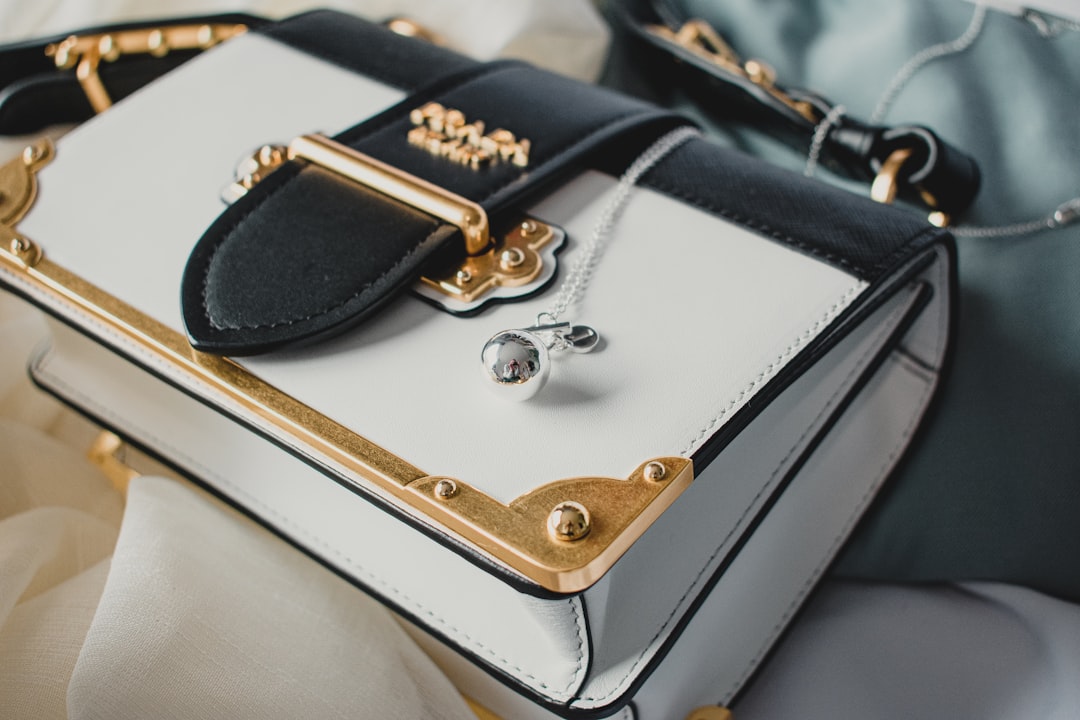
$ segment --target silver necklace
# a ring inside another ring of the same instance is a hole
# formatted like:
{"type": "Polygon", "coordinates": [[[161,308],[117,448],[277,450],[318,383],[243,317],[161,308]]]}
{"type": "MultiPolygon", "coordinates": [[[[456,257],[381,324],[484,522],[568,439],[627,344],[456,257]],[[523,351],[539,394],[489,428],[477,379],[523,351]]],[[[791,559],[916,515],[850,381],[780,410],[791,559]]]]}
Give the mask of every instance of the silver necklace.
{"type": "Polygon", "coordinates": [[[594,275],[603,252],[635,185],[644,174],[680,145],[700,133],[695,128],[683,127],[665,134],[637,157],[620,178],[612,197],[605,206],[578,258],[560,287],[550,308],[538,314],[534,325],[525,328],[505,330],[495,334],[485,344],[481,353],[482,372],[487,384],[507,399],[519,401],[529,399],[542,389],[550,374],[550,351],[590,352],[599,345],[600,336],[591,326],[577,325],[561,319],[568,309],[581,301],[594,275]]]}
{"type": "MultiPolygon", "coordinates": [[[[923,67],[936,60],[966,52],[982,34],[988,10],[986,5],[976,3],[970,22],[961,35],[954,39],[924,48],[907,60],[895,74],[884,91],[870,117],[870,124],[880,123],[902,90],[923,67]]],[[[1080,197],[1075,197],[1063,203],[1043,217],[1013,224],[996,226],[950,226],[950,232],[959,237],[1005,237],[1025,235],[1065,226],[1080,219],[1080,197]]],[[[810,178],[816,170],[822,147],[829,131],[847,111],[842,105],[836,105],[822,120],[815,129],[803,174],[810,178]]],[[[1042,38],[1052,38],[1065,31],[1080,31],[1080,23],[1057,19],[1050,20],[1034,10],[1024,10],[1022,18],[1033,26],[1042,38]]]]}

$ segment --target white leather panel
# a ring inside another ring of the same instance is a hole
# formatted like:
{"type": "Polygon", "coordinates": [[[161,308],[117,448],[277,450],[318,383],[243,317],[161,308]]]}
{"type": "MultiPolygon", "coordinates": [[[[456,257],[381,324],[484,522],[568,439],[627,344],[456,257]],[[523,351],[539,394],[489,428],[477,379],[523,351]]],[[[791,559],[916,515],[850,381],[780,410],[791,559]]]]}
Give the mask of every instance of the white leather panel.
{"type": "Polygon", "coordinates": [[[53,322],[53,347],[37,361],[33,370],[36,380],[136,441],[151,448],[237,502],[294,541],[356,579],[474,655],[538,693],[557,701],[568,700],[584,680],[590,650],[579,598],[544,601],[521,593],[317,472],[309,466],[165,384],[69,328],[53,322]]]}
{"type": "Polygon", "coordinates": [[[191,249],[208,225],[224,210],[220,192],[232,181],[237,163],[265,143],[287,142],[297,135],[319,130],[334,134],[403,99],[403,92],[349,72],[251,32],[216,47],[76,128],[58,141],[56,159],[40,173],[40,193],[32,211],[19,224],[20,231],[41,244],[50,258],[173,328],[182,329],[179,304],[180,277],[191,249]]]}
{"type": "MultiPolygon", "coordinates": [[[[485,340],[500,329],[525,326],[550,305],[554,291],[524,303],[502,305],[474,319],[461,320],[407,298],[345,338],[301,352],[248,359],[243,363],[277,386],[282,387],[429,473],[459,478],[506,502],[553,480],[586,475],[625,477],[648,457],[691,454],[858,295],[865,284],[838,270],[658,193],[639,187],[617,226],[583,302],[566,316],[595,327],[604,337],[605,347],[591,355],[553,355],[553,374],[543,392],[527,403],[510,403],[489,393],[479,372],[479,354],[485,340]]],[[[590,171],[561,188],[529,212],[566,228],[572,247],[563,253],[564,269],[572,264],[615,188],[614,178],[590,171]]]]}
{"type": "MultiPolygon", "coordinates": [[[[531,701],[471,663],[464,661],[458,653],[420,627],[399,617],[400,624],[448,676],[452,683],[462,694],[479,701],[484,707],[505,720],[558,720],[560,716],[531,701]]],[[[635,716],[629,704],[609,717],[615,720],[635,720],[635,716]]]]}
{"type": "MultiPolygon", "coordinates": [[[[742,432],[653,526],[647,541],[636,544],[619,562],[618,572],[611,573],[585,596],[595,648],[590,678],[576,703],[582,707],[604,707],[624,692],[664,643],[722,563],[813,438],[833,414],[917,301],[917,288],[912,285],[897,294],[766,409],[754,424],[742,432]],[[671,538],[667,543],[655,538],[671,538]]],[[[755,618],[771,609],[754,602],[740,608],[741,617],[755,618]]],[[[795,484],[821,482],[813,476],[800,473],[784,493],[795,492],[795,484]]],[[[798,536],[788,536],[793,556],[800,555],[798,536]]],[[[823,526],[835,528],[836,524],[823,518],[823,526]]],[[[809,554],[804,558],[817,562],[818,556],[809,554]]],[[[729,654],[738,656],[742,650],[732,648],[729,654]]],[[[728,583],[726,574],[719,583],[728,583]]]]}
{"type": "Polygon", "coordinates": [[[907,445],[926,406],[936,378],[896,352],[844,416],[835,431],[804,468],[790,492],[786,493],[701,607],[656,671],[634,697],[640,720],[657,720],[682,717],[692,708],[706,704],[727,704],[758,664],[812,588],[907,445]],[[745,613],[747,606],[757,608],[757,613],[745,613]],[[727,648],[739,648],[739,653],[727,653],[727,648]]]}
{"type": "MultiPolygon", "coordinates": [[[[718,218],[646,189],[638,189],[617,227],[581,306],[570,310],[573,318],[594,325],[606,339],[602,350],[591,355],[556,357],[549,387],[531,403],[509,404],[488,394],[479,375],[478,356],[483,343],[497,330],[528,325],[550,304],[554,291],[527,303],[505,305],[474,319],[453,318],[409,297],[392,305],[381,317],[336,342],[320,344],[308,351],[247,359],[242,362],[266,380],[429,473],[456,477],[505,502],[552,480],[585,475],[624,477],[650,456],[693,453],[775,373],[858,295],[865,285],[845,273],[718,218]],[[494,448],[513,448],[510,459],[494,448]]],[[[179,330],[179,280],[189,249],[223,208],[218,198],[238,159],[258,145],[318,129],[335,132],[401,99],[401,93],[258,36],[245,36],[192,62],[61,139],[56,160],[43,170],[40,203],[21,224],[21,231],[41,244],[52,259],[179,330]]],[[[563,262],[571,263],[609,199],[615,180],[593,172],[571,182],[532,211],[566,228],[571,240],[563,262]]]]}

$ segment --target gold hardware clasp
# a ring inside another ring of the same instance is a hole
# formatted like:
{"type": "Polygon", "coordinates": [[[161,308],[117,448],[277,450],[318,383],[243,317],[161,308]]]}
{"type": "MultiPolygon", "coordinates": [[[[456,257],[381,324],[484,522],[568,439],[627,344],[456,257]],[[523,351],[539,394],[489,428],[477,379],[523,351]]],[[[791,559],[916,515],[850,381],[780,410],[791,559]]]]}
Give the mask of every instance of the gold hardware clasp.
{"type": "Polygon", "coordinates": [[[481,206],[447,190],[320,135],[314,134],[297,137],[288,146],[288,158],[306,160],[458,227],[464,235],[467,254],[474,255],[487,251],[490,245],[489,224],[486,212],[481,206]]]}
{"type": "Polygon", "coordinates": [[[16,225],[31,208],[37,196],[38,187],[37,172],[53,158],[55,151],[50,139],[42,138],[25,148],[20,155],[0,167],[0,247],[18,267],[23,269],[32,268],[40,262],[42,255],[41,247],[16,231],[16,225]]]}
{"type": "Polygon", "coordinates": [[[676,31],[659,24],[648,25],[647,30],[652,34],[687,50],[699,57],[731,73],[748,80],[788,107],[800,114],[811,123],[817,124],[822,118],[816,108],[808,102],[797,100],[775,86],[775,70],[763,61],[751,59],[744,62],[715,29],[705,20],[693,19],[686,22],[676,31]]]}
{"type": "Polygon", "coordinates": [[[58,69],[76,68],[76,76],[95,112],[99,113],[112,106],[112,100],[97,71],[102,62],[112,62],[124,55],[147,54],[161,58],[173,50],[202,50],[246,32],[247,28],[244,24],[192,24],[157,28],[145,28],[90,35],[73,35],[60,42],[48,45],[45,50],[47,56],[53,58],[58,69]]]}
{"type": "Polygon", "coordinates": [[[491,298],[508,299],[529,294],[549,280],[554,273],[555,253],[565,240],[565,234],[560,228],[526,217],[496,238],[491,234],[486,213],[482,207],[442,188],[319,135],[309,135],[298,138],[288,145],[265,145],[239,164],[234,182],[225,189],[222,198],[231,203],[248,192],[263,179],[293,157],[307,160],[457,226],[464,233],[466,254],[441,264],[428,266],[416,286],[417,293],[452,312],[467,313],[476,310],[491,298]]]}
{"type": "Polygon", "coordinates": [[[418,290],[425,296],[452,310],[466,311],[499,288],[520,288],[536,281],[545,271],[545,259],[543,251],[550,246],[553,251],[564,239],[563,231],[534,219],[525,219],[504,234],[496,238],[493,247],[487,252],[475,256],[467,255],[442,267],[430,267],[420,279],[418,290]]]}

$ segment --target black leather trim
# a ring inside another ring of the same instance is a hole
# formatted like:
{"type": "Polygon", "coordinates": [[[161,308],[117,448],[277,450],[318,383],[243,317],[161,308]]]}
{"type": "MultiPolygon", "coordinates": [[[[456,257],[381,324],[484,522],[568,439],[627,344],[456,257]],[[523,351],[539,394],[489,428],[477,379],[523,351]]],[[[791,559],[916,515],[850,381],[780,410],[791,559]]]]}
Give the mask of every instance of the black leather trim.
{"type": "Polygon", "coordinates": [[[282,22],[262,27],[260,33],[316,57],[406,91],[415,91],[437,79],[466,70],[477,65],[477,61],[445,48],[399,35],[382,26],[352,16],[329,10],[315,10],[291,17],[282,22]]]}
{"type": "MultiPolygon", "coordinates": [[[[72,35],[86,35],[193,24],[244,24],[251,28],[257,28],[267,23],[265,19],[248,14],[230,13],[215,15],[173,18],[87,27],[51,37],[34,39],[0,47],[0,135],[32,134],[54,124],[81,123],[93,116],[94,112],[76,78],[74,69],[60,70],[45,53],[45,48],[72,35]]],[[[98,72],[113,101],[118,101],[199,54],[197,50],[170,51],[166,56],[136,55],[122,56],[115,61],[101,63],[98,72]]]]}
{"type": "Polygon", "coordinates": [[[703,138],[689,140],[641,178],[640,184],[666,194],[833,265],[864,280],[871,281],[890,269],[896,257],[916,250],[919,246],[944,233],[910,212],[882,205],[762,162],[741,153],[720,147],[703,138]]]}
{"type": "MultiPolygon", "coordinates": [[[[414,209],[302,162],[293,161],[274,173],[222,214],[195,246],[182,279],[182,304],[185,323],[192,345],[201,351],[235,355],[259,353],[327,337],[363,320],[418,276],[421,266],[439,251],[464,247],[460,232],[414,209]]],[[[512,210],[616,142],[637,151],[665,130],[689,121],[629,97],[517,63],[480,65],[473,65],[414,94],[396,106],[338,135],[336,141],[482,205],[497,228],[500,213],[512,210]],[[463,111],[468,119],[482,119],[489,128],[505,128],[533,142],[528,168],[498,162],[477,171],[408,144],[409,112],[431,100],[463,111]]]]}
{"type": "MultiPolygon", "coordinates": [[[[668,3],[633,0],[614,8],[612,14],[628,28],[643,56],[649,59],[655,82],[682,87],[699,106],[720,119],[744,122],[766,130],[796,150],[807,153],[819,122],[836,106],[812,90],[776,87],[813,108],[820,119],[813,122],[745,77],[729,71],[679,45],[647,31],[648,23],[658,23],[676,29],[689,18],[668,3]]],[[[893,151],[903,148],[913,152],[898,174],[898,196],[913,204],[924,205],[923,191],[933,196],[936,209],[955,214],[963,212],[975,199],[982,179],[975,160],[922,125],[883,126],[864,123],[843,113],[830,128],[821,147],[820,162],[834,172],[858,181],[871,182],[893,151]]]]}

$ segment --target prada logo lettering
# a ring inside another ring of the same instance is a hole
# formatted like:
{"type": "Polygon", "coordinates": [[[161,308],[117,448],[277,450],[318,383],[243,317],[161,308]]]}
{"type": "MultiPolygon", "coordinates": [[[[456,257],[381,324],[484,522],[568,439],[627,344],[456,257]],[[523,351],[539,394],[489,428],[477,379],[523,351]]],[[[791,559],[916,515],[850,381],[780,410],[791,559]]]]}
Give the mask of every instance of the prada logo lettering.
{"type": "Polygon", "coordinates": [[[437,155],[476,169],[497,162],[509,162],[519,167],[528,166],[531,142],[527,139],[517,139],[512,132],[500,128],[485,134],[485,125],[483,121],[468,122],[461,111],[432,102],[410,112],[410,119],[414,126],[408,133],[409,143],[437,155]]]}

